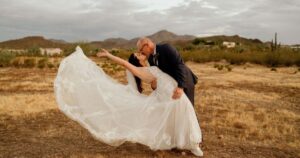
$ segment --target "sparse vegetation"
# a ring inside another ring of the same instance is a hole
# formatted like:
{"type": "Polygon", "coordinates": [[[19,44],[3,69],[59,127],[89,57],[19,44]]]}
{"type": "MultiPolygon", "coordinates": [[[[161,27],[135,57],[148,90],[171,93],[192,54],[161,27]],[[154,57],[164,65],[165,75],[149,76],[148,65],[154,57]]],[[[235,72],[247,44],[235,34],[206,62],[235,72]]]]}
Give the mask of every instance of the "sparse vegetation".
{"type": "MultiPolygon", "coordinates": [[[[239,48],[233,49],[227,49],[221,48],[217,46],[201,48],[201,47],[194,48],[196,46],[188,46],[193,48],[187,48],[179,49],[182,56],[185,61],[191,61],[200,63],[211,62],[217,62],[223,60],[225,60],[231,64],[235,65],[239,65],[247,63],[247,62],[256,64],[265,65],[271,67],[286,66],[290,66],[295,65],[300,66],[300,52],[296,52],[288,48],[281,47],[280,49],[275,52],[270,52],[266,51],[260,52],[239,48]]],[[[17,66],[17,63],[12,60],[17,56],[15,54],[6,52],[0,52],[0,67],[9,66],[17,66]]],[[[125,59],[126,59],[136,50],[132,49],[128,50],[119,49],[117,50],[110,50],[113,54],[125,59]]],[[[90,51],[85,55],[91,56],[95,56],[95,53],[99,51],[99,49],[91,49],[87,47],[86,50],[90,49],[90,51]]],[[[64,51],[64,55],[68,55],[74,51],[75,47],[64,51]]],[[[45,63],[38,63],[38,67],[42,68],[45,63]]],[[[226,68],[230,71],[231,68],[226,68]]],[[[29,55],[33,58],[35,56],[29,55]]],[[[27,67],[25,63],[24,62],[24,66],[27,67]]]]}
{"type": "Polygon", "coordinates": [[[232,66],[228,65],[225,65],[225,67],[228,71],[232,71],[232,66]]]}
{"type": "Polygon", "coordinates": [[[11,60],[13,60],[15,57],[15,55],[9,52],[0,52],[0,67],[5,67],[10,66],[11,60]]]}
{"type": "Polygon", "coordinates": [[[47,63],[48,68],[53,68],[54,66],[55,65],[50,62],[47,63]]]}
{"type": "MultiPolygon", "coordinates": [[[[206,157],[254,157],[258,155],[262,157],[298,157],[300,145],[299,137],[300,137],[298,121],[300,118],[298,105],[300,104],[300,87],[299,83],[300,73],[294,74],[296,67],[276,67],[277,73],[270,72],[270,68],[251,64],[245,71],[244,67],[249,65],[234,65],[234,71],[227,73],[216,71],[217,65],[223,65],[225,72],[229,63],[222,62],[214,64],[210,63],[202,64],[191,62],[186,63],[201,80],[195,87],[195,109],[203,135],[202,148],[206,157]],[[289,78],[283,82],[282,78],[289,78]]],[[[117,148],[104,144],[92,137],[89,132],[77,123],[68,118],[59,111],[54,96],[53,81],[57,71],[52,69],[18,69],[13,67],[8,69],[2,68],[0,72],[0,121],[1,129],[0,136],[1,140],[0,151],[0,157],[48,157],[54,155],[54,157],[114,157],[118,156],[125,157],[160,157],[159,152],[151,150],[147,147],[139,144],[126,143],[117,148]]],[[[114,64],[107,61],[105,69],[113,71],[110,75],[118,81],[125,84],[126,80],[124,69],[113,70],[114,64]]],[[[181,151],[163,151],[163,157],[181,157],[181,151]]],[[[98,58],[91,58],[102,67],[103,60],[98,58]]],[[[145,86],[146,95],[152,91],[150,87],[145,86]]],[[[194,157],[190,152],[186,152],[186,157],[194,157]]]]}
{"type": "MultiPolygon", "coordinates": [[[[206,157],[299,157],[300,141],[299,125],[300,115],[299,107],[300,103],[300,49],[293,50],[279,43],[275,34],[274,41],[265,43],[257,39],[247,39],[236,36],[216,36],[185,41],[180,41],[174,44],[188,65],[201,81],[195,86],[195,109],[203,134],[203,140],[202,148],[206,157]],[[236,46],[232,49],[222,45],[223,41],[235,42],[236,46]],[[269,67],[259,66],[255,64],[265,65],[269,67]]],[[[57,108],[53,90],[53,81],[57,72],[55,68],[59,68],[60,60],[74,52],[76,46],[80,45],[86,55],[97,63],[97,65],[119,82],[126,84],[124,68],[107,60],[93,57],[102,47],[107,45],[108,50],[115,55],[127,60],[131,53],[136,52],[136,48],[120,48],[124,41],[116,45],[111,41],[90,43],[85,41],[74,43],[59,43],[47,40],[42,37],[30,37],[22,39],[5,42],[0,42],[0,67],[13,67],[0,69],[0,157],[114,157],[118,156],[125,157],[175,157],[182,156],[180,152],[175,151],[165,151],[163,156],[140,144],[126,143],[117,148],[102,143],[91,136],[86,129],[66,117],[57,108]],[[63,49],[63,54],[51,57],[41,56],[39,48],[56,47],[63,49]],[[22,49],[17,53],[7,48],[22,49]],[[31,68],[37,67],[42,69],[21,69],[22,67],[31,68]]],[[[145,85],[145,95],[149,95],[152,91],[149,85],[145,85]]]]}
{"type": "Polygon", "coordinates": [[[12,62],[12,64],[13,66],[18,68],[22,66],[20,58],[16,57],[18,58],[15,58],[12,62]]]}
{"type": "Polygon", "coordinates": [[[36,61],[36,59],[34,58],[28,58],[24,60],[24,67],[28,68],[32,68],[35,67],[36,61]]]}
{"type": "Polygon", "coordinates": [[[273,68],[272,66],[271,71],[277,71],[277,70],[274,66],[273,68]]]}
{"type": "Polygon", "coordinates": [[[28,49],[26,54],[24,55],[33,56],[42,56],[40,50],[40,48],[36,46],[34,46],[28,49]]]}
{"type": "Polygon", "coordinates": [[[232,71],[232,66],[228,64],[224,65],[223,64],[219,64],[215,63],[214,66],[214,68],[218,69],[220,71],[224,69],[222,68],[226,68],[228,72],[229,71],[232,71]]]}
{"type": "Polygon", "coordinates": [[[38,63],[38,68],[45,68],[47,61],[48,63],[48,58],[43,58],[39,60],[38,63]]]}
{"type": "MultiPolygon", "coordinates": [[[[277,38],[277,34],[272,42],[264,43],[257,39],[249,39],[238,36],[215,36],[203,38],[195,38],[194,40],[171,42],[171,44],[178,49],[185,61],[192,61],[200,63],[211,62],[225,60],[231,64],[238,65],[248,63],[246,62],[257,64],[266,65],[270,67],[287,66],[296,65],[300,66],[300,49],[296,50],[289,47],[280,45],[277,38]],[[224,41],[235,42],[235,48],[228,48],[222,44],[224,41]]],[[[87,56],[93,56],[104,46],[101,42],[97,44],[84,41],[74,43],[62,44],[56,44],[41,37],[31,37],[18,40],[18,42],[5,42],[1,44],[5,48],[12,47],[16,49],[23,48],[24,52],[15,54],[18,56],[35,56],[40,57],[40,48],[45,47],[45,45],[54,46],[59,46],[64,52],[60,55],[56,55],[54,56],[62,57],[67,56],[74,51],[76,46],[79,45],[87,56]],[[40,41],[36,44],[28,45],[28,41],[40,41]],[[21,47],[16,47],[18,43],[21,47]]],[[[114,47],[114,41],[106,41],[109,46],[108,50],[112,53],[122,58],[127,59],[131,53],[136,51],[135,45],[129,48],[125,47],[114,47]]],[[[6,59],[6,65],[2,60],[0,66],[9,66],[10,60],[12,59],[6,59]]],[[[2,52],[0,56],[3,56],[2,52]]]]}
{"type": "Polygon", "coordinates": [[[210,62],[215,61],[215,62],[220,61],[224,59],[230,63],[230,64],[234,64],[238,65],[247,63],[248,62],[256,64],[258,64],[270,66],[283,66],[300,65],[300,52],[295,52],[290,49],[286,48],[282,48],[275,53],[267,52],[249,52],[237,53],[233,50],[222,50],[218,48],[203,48],[198,50],[190,51],[182,51],[181,54],[185,61],[192,61],[200,63],[210,62]]]}

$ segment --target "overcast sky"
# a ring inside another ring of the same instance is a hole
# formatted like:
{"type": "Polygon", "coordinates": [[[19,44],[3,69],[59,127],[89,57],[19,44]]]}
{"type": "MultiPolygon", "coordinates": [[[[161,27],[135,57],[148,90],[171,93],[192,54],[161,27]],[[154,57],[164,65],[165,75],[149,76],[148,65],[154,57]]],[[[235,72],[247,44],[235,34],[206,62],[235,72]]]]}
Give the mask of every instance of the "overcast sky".
{"type": "Polygon", "coordinates": [[[90,41],[97,40],[101,40],[113,37],[121,37],[129,39],[140,36],[148,35],[163,29],[179,34],[189,34],[199,36],[217,35],[222,34],[229,35],[233,35],[237,34],[245,37],[254,38],[258,38],[264,41],[271,40],[276,32],[278,32],[278,40],[285,44],[289,44],[300,43],[300,0],[0,0],[0,41],[19,38],[32,35],[41,35],[47,38],[61,39],[72,42],[73,41],[86,40],[90,41]]]}

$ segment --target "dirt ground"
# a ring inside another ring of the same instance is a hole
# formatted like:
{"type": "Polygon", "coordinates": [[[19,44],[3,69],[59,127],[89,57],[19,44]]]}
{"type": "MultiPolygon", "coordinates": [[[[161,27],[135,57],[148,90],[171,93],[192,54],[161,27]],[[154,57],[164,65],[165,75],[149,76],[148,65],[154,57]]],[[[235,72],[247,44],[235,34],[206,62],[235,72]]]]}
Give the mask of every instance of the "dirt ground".
{"type": "MultiPolygon", "coordinates": [[[[282,158],[291,158],[300,157],[300,72],[297,67],[282,67],[272,71],[267,67],[249,64],[238,66],[232,66],[232,72],[226,69],[220,70],[214,68],[214,63],[199,64],[195,63],[188,63],[189,67],[194,71],[199,78],[199,82],[196,86],[196,97],[195,108],[203,134],[203,140],[202,147],[205,158],[220,158],[224,157],[233,158],[273,157],[282,158]]],[[[128,142],[118,147],[109,146],[93,138],[88,131],[75,122],[68,118],[58,110],[53,91],[53,82],[58,69],[0,68],[0,157],[6,158],[15,157],[27,157],[31,158],[40,157],[195,157],[188,151],[173,150],[169,151],[152,151],[146,146],[128,142]]],[[[125,84],[124,69],[108,64],[104,65],[98,64],[103,66],[105,71],[121,82],[125,84]]]]}

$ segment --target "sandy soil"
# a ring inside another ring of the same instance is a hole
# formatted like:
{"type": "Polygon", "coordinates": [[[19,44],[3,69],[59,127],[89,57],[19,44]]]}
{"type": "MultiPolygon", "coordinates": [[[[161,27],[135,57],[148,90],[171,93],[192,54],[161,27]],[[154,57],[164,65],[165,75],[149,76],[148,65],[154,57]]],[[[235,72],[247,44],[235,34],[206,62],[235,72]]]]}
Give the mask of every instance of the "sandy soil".
{"type": "MultiPolygon", "coordinates": [[[[202,147],[206,158],[235,157],[247,158],[258,157],[276,157],[280,158],[287,157],[300,157],[300,73],[296,67],[289,67],[277,68],[277,71],[270,71],[270,68],[249,64],[233,67],[232,72],[225,69],[220,71],[214,68],[214,63],[199,64],[193,63],[187,63],[199,78],[199,82],[196,86],[196,102],[195,109],[202,129],[204,140],[202,147]]],[[[145,146],[128,142],[118,147],[112,147],[94,139],[87,130],[68,118],[58,110],[53,93],[53,81],[56,75],[57,69],[50,69],[0,68],[0,157],[84,157],[194,157],[190,152],[177,150],[165,151],[152,151],[145,146]]],[[[94,60],[104,67],[106,72],[121,82],[126,84],[124,69],[108,64],[104,64],[94,60]]]]}

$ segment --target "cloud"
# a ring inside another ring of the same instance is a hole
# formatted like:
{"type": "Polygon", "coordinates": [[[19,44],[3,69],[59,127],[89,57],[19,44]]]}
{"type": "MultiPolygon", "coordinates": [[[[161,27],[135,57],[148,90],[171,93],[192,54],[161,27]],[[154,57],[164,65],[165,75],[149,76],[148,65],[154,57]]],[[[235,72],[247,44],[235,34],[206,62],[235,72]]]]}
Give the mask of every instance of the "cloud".
{"type": "Polygon", "coordinates": [[[300,21],[300,2],[297,0],[284,1],[278,0],[247,0],[239,1],[229,0],[225,1],[221,0],[155,0],[151,1],[135,0],[62,0],[58,1],[34,0],[0,0],[0,40],[12,39],[30,35],[42,35],[48,38],[64,39],[69,41],[86,40],[101,40],[106,38],[115,37],[132,38],[147,35],[155,32],[164,29],[180,34],[207,35],[225,34],[229,35],[238,34],[243,36],[265,40],[270,40],[275,32],[278,32],[279,40],[284,43],[300,43],[300,32],[298,28],[300,21]]]}

